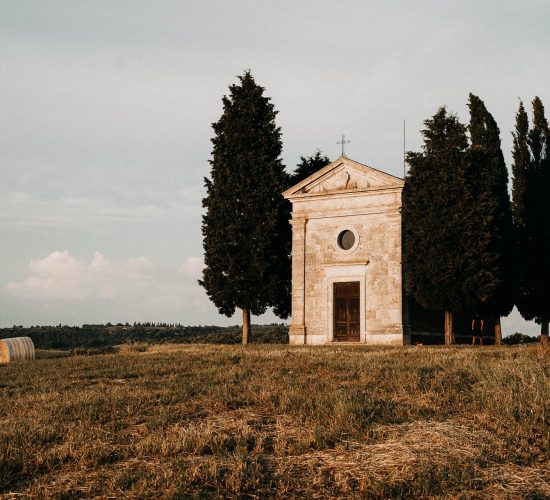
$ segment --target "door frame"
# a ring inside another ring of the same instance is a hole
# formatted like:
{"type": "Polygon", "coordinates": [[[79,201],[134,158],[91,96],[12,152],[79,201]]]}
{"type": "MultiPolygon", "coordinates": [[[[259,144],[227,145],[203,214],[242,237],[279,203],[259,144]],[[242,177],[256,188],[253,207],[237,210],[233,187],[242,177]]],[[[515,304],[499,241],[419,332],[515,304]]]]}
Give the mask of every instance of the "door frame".
{"type": "Polygon", "coordinates": [[[360,281],[351,281],[347,282],[333,282],[333,332],[334,340],[338,342],[361,342],[360,329],[361,322],[360,313],[360,299],[361,295],[360,288],[360,281]],[[339,285],[356,285],[358,289],[358,295],[339,296],[346,299],[346,324],[347,334],[345,339],[340,338],[336,339],[336,335],[338,322],[337,317],[337,300],[336,291],[339,285]],[[350,318],[349,318],[351,307],[351,299],[356,299],[358,303],[358,309],[359,316],[356,322],[358,329],[356,338],[351,339],[350,330],[350,318]]]}
{"type": "Polygon", "coordinates": [[[326,293],[326,342],[339,342],[335,339],[334,322],[334,283],[347,282],[360,282],[360,338],[359,342],[366,342],[366,292],[367,264],[358,264],[354,263],[349,265],[335,264],[325,264],[324,269],[325,273],[326,293]]]}

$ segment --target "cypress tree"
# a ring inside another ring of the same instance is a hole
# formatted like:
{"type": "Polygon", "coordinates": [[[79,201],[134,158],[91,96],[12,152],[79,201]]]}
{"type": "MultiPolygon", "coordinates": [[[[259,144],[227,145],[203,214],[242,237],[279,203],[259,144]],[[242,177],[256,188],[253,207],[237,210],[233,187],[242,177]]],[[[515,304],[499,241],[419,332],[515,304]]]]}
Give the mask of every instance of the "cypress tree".
{"type": "Polygon", "coordinates": [[[238,307],[243,311],[243,345],[248,342],[250,331],[250,314],[259,315],[271,307],[278,316],[285,319],[290,313],[290,229],[285,202],[281,195],[286,186],[287,177],[280,157],[282,148],[280,128],[275,123],[276,111],[269,98],[264,96],[264,88],[257,84],[248,70],[239,79],[239,84],[229,86],[229,96],[223,96],[223,115],[212,125],[214,132],[210,179],[205,178],[207,193],[202,205],[206,209],[202,226],[205,266],[200,283],[220,312],[231,317],[238,307]]]}
{"type": "Polygon", "coordinates": [[[523,317],[528,320],[534,320],[541,325],[541,343],[548,346],[548,328],[550,317],[550,300],[547,293],[547,289],[550,278],[550,214],[550,131],[541,100],[537,96],[533,101],[533,124],[530,130],[528,118],[522,103],[516,116],[516,129],[514,134],[513,197],[513,204],[519,249],[520,283],[516,304],[523,317]]]}
{"type": "Polygon", "coordinates": [[[516,283],[514,241],[514,236],[511,207],[508,192],[508,173],[501,148],[500,131],[493,117],[488,111],[480,98],[470,93],[468,106],[470,110],[470,147],[465,161],[463,175],[466,216],[464,220],[465,227],[463,238],[464,281],[465,303],[467,309],[482,316],[495,318],[495,342],[500,344],[500,316],[509,314],[513,308],[516,283]]]}
{"type": "Polygon", "coordinates": [[[306,157],[301,156],[295,171],[289,176],[289,186],[294,185],[316,172],[330,163],[330,159],[319,150],[313,155],[306,157]]]}
{"type": "MultiPolygon", "coordinates": [[[[519,232],[523,232],[526,223],[527,189],[527,181],[530,174],[531,166],[531,159],[528,142],[529,128],[528,116],[526,111],[522,102],[520,102],[519,109],[516,115],[516,119],[515,132],[513,132],[513,159],[512,172],[513,176],[512,193],[512,207],[514,220],[516,227],[519,232]]],[[[522,239],[520,234],[520,240],[522,239]]]]}
{"type": "Polygon", "coordinates": [[[452,327],[452,313],[463,311],[466,302],[463,287],[463,264],[464,260],[463,243],[465,205],[463,183],[467,144],[466,128],[455,115],[448,114],[446,108],[442,106],[434,116],[424,122],[424,144],[420,153],[409,152],[406,159],[410,167],[403,192],[403,212],[405,243],[405,254],[404,258],[406,291],[418,304],[427,309],[445,311],[445,342],[449,344],[454,342],[452,327]]]}

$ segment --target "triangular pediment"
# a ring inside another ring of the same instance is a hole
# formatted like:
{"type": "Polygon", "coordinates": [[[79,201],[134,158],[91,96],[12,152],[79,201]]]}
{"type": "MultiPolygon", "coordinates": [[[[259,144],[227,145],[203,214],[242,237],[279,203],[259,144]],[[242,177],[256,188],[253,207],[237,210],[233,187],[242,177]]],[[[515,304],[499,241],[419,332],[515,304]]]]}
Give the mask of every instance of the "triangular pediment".
{"type": "Polygon", "coordinates": [[[403,179],[394,176],[360,163],[354,161],[344,156],[340,156],[338,159],[308,177],[284,192],[283,195],[286,199],[301,196],[316,195],[332,193],[341,193],[357,191],[364,191],[378,189],[403,187],[404,183],[403,179]]]}

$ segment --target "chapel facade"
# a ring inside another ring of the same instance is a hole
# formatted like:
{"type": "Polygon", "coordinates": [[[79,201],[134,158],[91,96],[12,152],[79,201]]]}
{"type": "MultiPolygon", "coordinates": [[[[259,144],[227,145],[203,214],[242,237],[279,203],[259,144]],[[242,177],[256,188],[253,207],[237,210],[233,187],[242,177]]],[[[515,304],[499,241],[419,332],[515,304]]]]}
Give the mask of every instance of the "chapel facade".
{"type": "Polygon", "coordinates": [[[292,203],[292,322],[289,334],[290,344],[323,344],[331,342],[404,345],[411,343],[406,301],[403,286],[402,254],[403,250],[401,199],[404,183],[402,179],[352,160],[341,155],[338,159],[284,192],[283,196],[292,203]]]}

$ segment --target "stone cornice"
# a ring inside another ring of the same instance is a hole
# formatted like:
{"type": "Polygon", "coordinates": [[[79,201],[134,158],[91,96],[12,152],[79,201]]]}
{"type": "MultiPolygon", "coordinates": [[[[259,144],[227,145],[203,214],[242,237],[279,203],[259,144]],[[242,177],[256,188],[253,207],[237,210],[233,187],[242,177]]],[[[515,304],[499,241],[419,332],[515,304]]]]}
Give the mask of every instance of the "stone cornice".
{"type": "Polygon", "coordinates": [[[344,190],[335,191],[320,193],[306,193],[290,195],[286,198],[292,201],[313,200],[326,199],[343,198],[356,197],[368,194],[381,194],[379,195],[394,193],[401,193],[403,189],[403,186],[396,186],[394,187],[378,187],[362,189],[344,190]]]}
{"type": "Polygon", "coordinates": [[[401,205],[390,207],[377,207],[370,211],[362,207],[355,211],[352,209],[333,210],[329,215],[325,210],[321,211],[292,211],[292,220],[299,221],[305,219],[318,219],[348,217],[371,215],[386,215],[390,216],[401,217],[401,211],[400,213],[401,205]]]}

